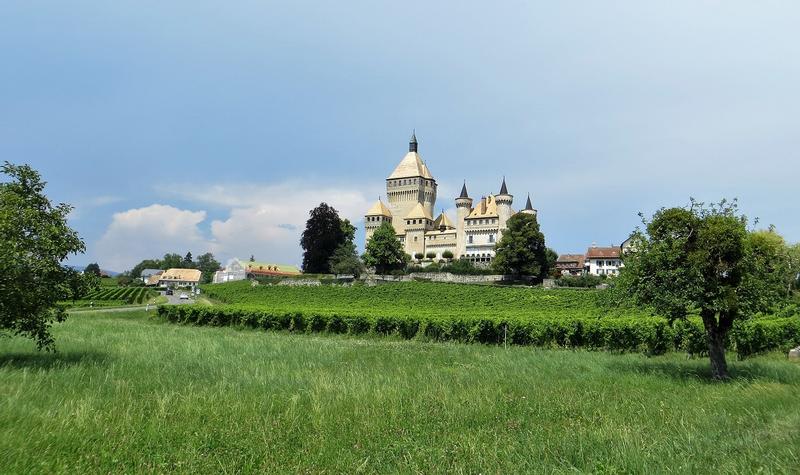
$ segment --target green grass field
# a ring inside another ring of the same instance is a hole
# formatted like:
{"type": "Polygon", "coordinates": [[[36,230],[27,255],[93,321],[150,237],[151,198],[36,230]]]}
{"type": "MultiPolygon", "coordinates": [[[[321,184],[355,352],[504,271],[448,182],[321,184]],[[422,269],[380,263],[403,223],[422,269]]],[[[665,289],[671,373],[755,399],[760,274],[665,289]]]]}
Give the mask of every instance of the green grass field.
{"type": "Polygon", "coordinates": [[[800,365],[786,361],[784,355],[772,354],[732,363],[733,382],[713,383],[707,379],[708,361],[674,353],[649,358],[644,355],[407,341],[391,338],[296,334],[166,324],[146,317],[143,312],[76,315],[54,327],[59,354],[36,353],[32,341],[0,338],[0,472],[9,473],[213,472],[218,473],[383,473],[387,472],[462,473],[567,472],[790,473],[800,468],[800,365]]]}

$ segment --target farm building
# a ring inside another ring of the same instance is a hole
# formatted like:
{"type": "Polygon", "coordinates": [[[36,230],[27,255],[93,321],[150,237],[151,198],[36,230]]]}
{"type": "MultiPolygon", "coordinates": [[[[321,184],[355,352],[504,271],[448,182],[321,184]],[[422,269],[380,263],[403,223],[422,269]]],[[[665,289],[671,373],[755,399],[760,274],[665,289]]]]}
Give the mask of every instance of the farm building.
{"type": "Polygon", "coordinates": [[[191,269],[171,268],[162,273],[159,278],[159,284],[163,286],[175,287],[182,286],[189,286],[193,288],[197,286],[201,277],[201,271],[196,269],[191,269]]]}
{"type": "Polygon", "coordinates": [[[619,275],[619,270],[622,266],[621,253],[621,249],[619,246],[603,247],[598,247],[594,244],[587,250],[586,257],[586,262],[585,266],[588,273],[594,275],[619,275]]]}
{"type": "Polygon", "coordinates": [[[584,273],[585,256],[581,254],[564,254],[559,256],[555,264],[556,269],[560,272],[561,275],[571,275],[578,276],[584,273]]]}
{"type": "Polygon", "coordinates": [[[300,270],[294,266],[260,262],[247,262],[236,259],[231,259],[227,264],[224,270],[216,272],[213,279],[213,283],[221,283],[240,280],[261,276],[268,276],[287,277],[301,274],[300,270]]]}
{"type": "MultiPolygon", "coordinates": [[[[163,273],[164,271],[160,269],[142,269],[140,276],[142,281],[149,285],[147,281],[150,281],[152,277],[157,276],[163,273]]],[[[157,278],[155,282],[157,284],[157,278]]]]}

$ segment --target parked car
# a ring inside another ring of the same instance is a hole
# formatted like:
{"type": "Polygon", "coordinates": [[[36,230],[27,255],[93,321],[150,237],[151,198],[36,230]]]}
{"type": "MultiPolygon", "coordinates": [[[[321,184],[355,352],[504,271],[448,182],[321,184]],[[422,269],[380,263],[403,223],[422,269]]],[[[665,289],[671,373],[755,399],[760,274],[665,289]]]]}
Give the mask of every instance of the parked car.
{"type": "Polygon", "coordinates": [[[179,297],[182,300],[189,299],[189,296],[185,293],[181,293],[179,297]]]}
{"type": "Polygon", "coordinates": [[[165,295],[173,295],[173,290],[168,288],[165,292],[165,295]]]}

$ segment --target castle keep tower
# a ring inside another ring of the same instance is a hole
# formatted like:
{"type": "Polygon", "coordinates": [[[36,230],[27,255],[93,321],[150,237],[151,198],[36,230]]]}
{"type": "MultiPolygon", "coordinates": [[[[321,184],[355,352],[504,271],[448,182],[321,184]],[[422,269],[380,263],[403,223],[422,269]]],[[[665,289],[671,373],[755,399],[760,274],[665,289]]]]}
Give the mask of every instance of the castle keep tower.
{"type": "MultiPolygon", "coordinates": [[[[427,167],[418,153],[418,143],[414,132],[409,143],[409,151],[386,180],[386,184],[388,207],[392,217],[392,222],[398,235],[405,234],[407,218],[416,207],[417,203],[421,205],[425,217],[431,222],[436,199],[437,184],[427,167]]],[[[411,219],[422,219],[418,217],[411,219]]],[[[418,222],[411,225],[420,224],[418,222]]]]}

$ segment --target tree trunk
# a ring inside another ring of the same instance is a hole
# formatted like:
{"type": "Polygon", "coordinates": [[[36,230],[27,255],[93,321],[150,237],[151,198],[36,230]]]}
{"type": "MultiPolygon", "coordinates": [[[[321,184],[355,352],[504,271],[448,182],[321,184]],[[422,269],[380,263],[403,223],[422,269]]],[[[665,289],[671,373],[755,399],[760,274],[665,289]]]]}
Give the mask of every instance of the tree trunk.
{"type": "Polygon", "coordinates": [[[711,368],[712,378],[716,380],[725,380],[729,378],[725,354],[724,340],[729,326],[726,318],[721,316],[720,322],[718,323],[713,312],[702,311],[701,314],[706,332],[711,368]]]}

